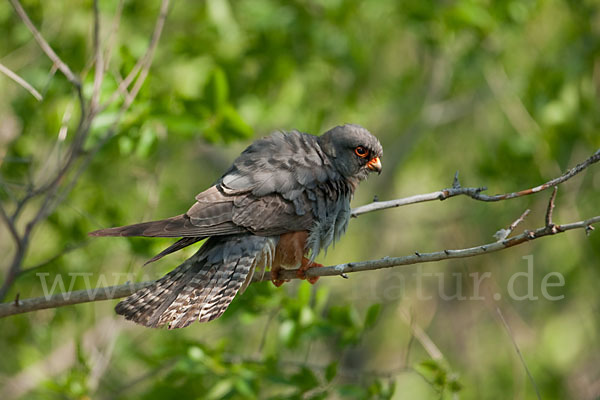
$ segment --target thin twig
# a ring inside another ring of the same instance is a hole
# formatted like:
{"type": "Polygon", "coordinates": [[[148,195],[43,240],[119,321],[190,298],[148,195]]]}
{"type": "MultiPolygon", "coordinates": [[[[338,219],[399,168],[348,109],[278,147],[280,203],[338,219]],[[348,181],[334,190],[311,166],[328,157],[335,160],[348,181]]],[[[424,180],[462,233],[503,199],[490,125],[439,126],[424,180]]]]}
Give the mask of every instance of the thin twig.
{"type": "Polygon", "coordinates": [[[104,73],[105,69],[104,68],[103,54],[100,42],[101,29],[100,24],[100,14],[98,6],[98,0],[94,0],[93,5],[94,25],[93,42],[95,57],[94,66],[95,64],[95,71],[93,89],[92,97],[90,103],[90,112],[95,113],[98,107],[104,73]]]}
{"type": "Polygon", "coordinates": [[[530,209],[528,209],[523,212],[520,217],[513,222],[509,227],[505,229],[501,229],[494,234],[493,236],[499,241],[505,240],[520,223],[524,221],[524,220],[530,212],[530,209]]]}
{"type": "MultiPolygon", "coordinates": [[[[12,261],[0,290],[0,299],[4,298],[17,277],[21,274],[21,269],[31,235],[36,225],[50,214],[64,199],[76,184],[83,172],[103,145],[114,135],[121,117],[131,105],[140,89],[147,75],[152,62],[154,51],[160,38],[168,10],[169,0],[163,0],[147,52],[140,61],[141,72],[131,92],[127,95],[126,100],[121,107],[117,118],[92,150],[86,153],[76,170],[68,180],[64,179],[73,167],[74,163],[82,158],[82,148],[89,131],[93,119],[101,111],[102,107],[98,105],[99,94],[104,72],[104,65],[100,43],[100,18],[97,1],[94,1],[94,47],[96,55],[96,70],[94,82],[94,92],[87,113],[80,83],[71,73],[77,93],[81,110],[81,116],[65,162],[50,181],[37,188],[29,190],[25,196],[18,203],[14,213],[10,219],[6,214],[6,221],[11,221],[13,225],[20,212],[29,200],[41,194],[45,194],[42,202],[34,216],[26,225],[18,243],[18,250],[13,256],[12,261]]],[[[17,0],[11,0],[17,12],[28,26],[46,53],[69,79],[70,70],[55,54],[32,24],[27,15],[17,0]]]]}
{"type": "MultiPolygon", "coordinates": [[[[17,250],[14,254],[3,283],[0,289],[0,299],[4,298],[16,278],[20,275],[23,261],[30,241],[31,234],[38,223],[48,216],[70,191],[89,162],[91,157],[97,152],[97,148],[87,156],[71,179],[65,184],[64,179],[71,169],[73,165],[82,155],[82,147],[88,134],[93,119],[97,113],[100,91],[105,68],[100,43],[100,16],[97,0],[94,0],[94,32],[93,37],[96,69],[94,80],[94,89],[87,113],[79,79],[74,75],[70,69],[56,54],[33,24],[18,0],[10,0],[19,16],[32,33],[36,41],[58,69],[63,73],[76,89],[81,111],[80,118],[76,131],[64,163],[47,183],[36,188],[30,188],[24,197],[18,201],[13,214],[10,218],[2,207],[1,214],[17,244],[17,250]],[[16,220],[20,212],[30,200],[41,194],[45,194],[41,204],[30,221],[25,226],[24,233],[20,236],[16,230],[16,220]],[[65,187],[61,192],[60,187],[65,187]]],[[[143,58],[141,65],[143,72],[136,83],[136,91],[134,95],[129,94],[125,103],[121,108],[120,117],[133,101],[147,74],[151,63],[153,53],[161,33],[168,7],[168,0],[164,0],[161,9],[150,43],[149,50],[143,58]]],[[[105,143],[114,133],[118,120],[109,129],[101,143],[105,143]]]]}
{"type": "Polygon", "coordinates": [[[434,360],[444,360],[443,354],[435,343],[431,339],[427,334],[419,325],[415,323],[405,310],[401,309],[400,308],[399,313],[402,319],[409,327],[412,335],[421,345],[425,350],[430,357],[434,360]]]}
{"type": "Polygon", "coordinates": [[[161,35],[168,11],[169,4],[169,0],[163,0],[160,9],[159,13],[150,42],[145,54],[138,60],[130,72],[123,81],[119,84],[117,89],[106,102],[99,107],[99,112],[103,111],[118,98],[120,94],[125,93],[136,77],[138,76],[134,87],[125,98],[124,108],[128,108],[131,103],[135,98],[145,79],[152,61],[153,55],[161,35]]]}
{"type": "Polygon", "coordinates": [[[42,95],[45,96],[55,75],[58,70],[58,67],[54,63],[51,67],[42,90],[42,95]]]}
{"type": "Polygon", "coordinates": [[[20,245],[21,239],[19,234],[14,223],[14,221],[9,218],[2,204],[0,202],[0,216],[4,221],[13,239],[17,245],[18,246],[20,245]]]}
{"type": "Polygon", "coordinates": [[[456,174],[452,187],[431,193],[413,196],[405,198],[387,201],[375,202],[356,208],[352,210],[352,217],[356,217],[362,214],[378,210],[397,207],[426,201],[443,200],[460,195],[465,195],[479,201],[492,202],[516,198],[537,193],[562,183],[570,179],[584,170],[589,166],[600,161],[600,149],[583,162],[579,164],[562,175],[543,184],[532,188],[510,193],[494,195],[492,196],[480,193],[488,188],[484,187],[476,188],[465,188],[460,186],[456,174]]]}
{"type": "Polygon", "coordinates": [[[538,400],[541,400],[541,396],[537,385],[529,369],[514,337],[512,332],[499,307],[496,307],[496,310],[512,342],[515,349],[526,372],[535,390],[538,400]]]}
{"type": "Polygon", "coordinates": [[[552,221],[554,206],[555,208],[555,200],[557,193],[558,188],[559,187],[555,186],[549,201],[545,217],[545,222],[547,227],[554,225],[552,221]]]}
{"type": "Polygon", "coordinates": [[[3,300],[8,292],[11,286],[17,277],[20,271],[23,260],[24,259],[29,242],[29,236],[24,234],[17,244],[16,252],[13,256],[10,266],[6,274],[5,279],[0,288],[0,300],[3,300]]]}
{"type": "Polygon", "coordinates": [[[28,28],[41,48],[51,60],[72,84],[79,88],[82,86],[79,80],[73,73],[66,63],[64,63],[47,42],[40,33],[30,19],[20,3],[19,0],[9,0],[17,13],[21,19],[28,28]]]}
{"type": "MultiPolygon", "coordinates": [[[[475,247],[455,250],[447,250],[430,253],[421,253],[400,257],[386,257],[379,260],[363,261],[309,269],[305,273],[306,277],[329,276],[336,276],[341,274],[402,266],[459,258],[466,258],[495,252],[543,237],[575,229],[585,229],[593,224],[600,223],[600,215],[589,219],[568,224],[557,226],[558,230],[554,232],[545,226],[534,231],[529,231],[501,242],[494,242],[475,247]]],[[[32,298],[19,301],[19,305],[15,306],[14,302],[0,304],[0,317],[29,312],[37,310],[96,301],[114,299],[128,296],[140,289],[154,282],[142,282],[134,284],[129,283],[109,287],[83,290],[53,295],[48,299],[44,297],[32,298]]],[[[297,279],[298,275],[297,270],[279,270],[279,279],[297,279]]],[[[269,276],[259,277],[254,281],[264,281],[269,280],[269,276]]]]}
{"type": "MultiPolygon", "coordinates": [[[[163,0],[159,14],[156,21],[149,47],[146,53],[142,58],[142,71],[136,81],[133,90],[127,93],[126,100],[121,107],[116,118],[103,136],[93,148],[87,152],[86,156],[68,183],[63,186],[65,187],[57,197],[55,204],[60,203],[65,198],[75,185],[89,164],[97,153],[116,132],[120,119],[129,108],[136,97],[146,77],[153,60],[153,54],[160,38],[168,10],[169,0],[163,0]]],[[[101,112],[105,108],[106,104],[98,107],[96,114],[101,112]]],[[[122,86],[120,84],[117,90],[118,92],[122,86]]],[[[122,90],[127,92],[126,88],[122,90]]]]}
{"type": "Polygon", "coordinates": [[[90,242],[85,241],[84,242],[80,242],[73,245],[69,245],[65,246],[61,252],[53,256],[46,260],[36,264],[30,267],[21,268],[19,272],[19,276],[22,275],[27,274],[44,267],[50,264],[71,252],[81,248],[85,246],[90,242]]]}
{"type": "Polygon", "coordinates": [[[118,4],[108,37],[106,41],[107,44],[105,49],[104,62],[104,70],[105,74],[108,71],[113,49],[117,35],[116,34],[118,30],[120,25],[120,21],[122,14],[124,6],[124,0],[120,0],[118,4]]]}
{"type": "Polygon", "coordinates": [[[43,99],[42,95],[31,85],[26,81],[15,73],[2,64],[0,62],[0,72],[4,73],[7,76],[26,90],[34,97],[39,101],[43,99]]]}
{"type": "MultiPolygon", "coordinates": [[[[61,155],[62,151],[61,151],[68,134],[68,125],[72,115],[73,107],[73,103],[68,103],[63,114],[60,128],[55,142],[52,149],[48,154],[42,168],[40,169],[41,173],[36,177],[36,181],[44,182],[48,179],[47,175],[53,172],[54,163],[59,164],[55,167],[60,168],[61,155]]],[[[13,215],[13,219],[16,219],[20,211],[20,207],[24,206],[19,203],[13,215]]],[[[28,199],[24,201],[27,203],[28,199]]],[[[26,194],[25,198],[27,198],[26,194]]]]}
{"type": "MultiPolygon", "coordinates": [[[[118,116],[101,139],[94,148],[87,152],[86,156],[82,161],[79,167],[60,194],[56,195],[55,190],[47,194],[46,201],[35,219],[36,223],[47,215],[65,198],[75,185],[80,177],[91,161],[94,156],[113,135],[117,128],[120,118],[127,110],[135,98],[137,94],[132,92],[127,97],[128,101],[124,103],[119,112],[118,116]],[[54,199],[52,206],[50,203],[50,199],[54,199]]],[[[160,37],[168,9],[169,0],[163,0],[161,8],[152,37],[150,47],[144,57],[143,69],[144,75],[141,74],[136,83],[137,92],[138,92],[150,67],[152,60],[152,55],[160,37]]],[[[72,150],[67,162],[59,172],[56,178],[44,187],[33,192],[31,197],[37,195],[41,190],[56,189],[58,181],[61,180],[70,168],[78,152],[78,147],[72,150]]],[[[100,112],[103,106],[98,106],[100,109],[95,112],[91,111],[85,120],[86,124],[80,127],[87,133],[92,118],[100,112]]],[[[84,143],[80,139],[76,145],[76,139],[72,147],[84,143]]],[[[79,135],[83,140],[84,135],[79,135]]]]}
{"type": "Polygon", "coordinates": [[[407,322],[409,326],[411,334],[406,346],[406,350],[404,356],[404,358],[402,364],[405,368],[409,365],[410,355],[412,347],[412,343],[413,344],[415,340],[415,335],[411,332],[413,332],[413,324],[415,324],[415,319],[413,314],[412,309],[411,309],[409,322],[407,322]]]}
{"type": "Polygon", "coordinates": [[[26,225],[23,233],[17,243],[17,250],[13,257],[0,290],[0,299],[4,299],[10,288],[20,273],[22,264],[28,248],[31,234],[36,225],[52,211],[51,203],[63,178],[67,173],[73,163],[80,154],[83,143],[87,135],[93,116],[85,112],[85,103],[79,79],[74,75],[70,69],[56,54],[31,21],[18,0],[10,0],[18,15],[31,32],[41,48],[74,86],[77,94],[81,111],[79,123],[65,163],[47,184],[35,189],[31,188],[23,198],[19,201],[10,221],[14,225],[19,213],[30,199],[45,192],[45,196],[35,215],[26,225]]]}
{"type": "Polygon", "coordinates": [[[528,208],[522,215],[509,226],[509,230],[512,232],[518,225],[519,224],[524,221],[524,220],[530,212],[530,211],[528,208]]]}
{"type": "Polygon", "coordinates": [[[85,138],[91,121],[87,118],[83,118],[86,116],[85,107],[85,102],[81,88],[81,83],[66,64],[61,60],[34,25],[18,0],[10,0],[18,15],[31,32],[38,44],[55,65],[67,78],[74,86],[76,90],[79,102],[81,112],[81,116],[73,143],[71,147],[71,153],[63,167],[58,172],[55,178],[43,186],[32,191],[26,195],[24,203],[30,199],[53,188],[58,184],[70,167],[71,164],[79,153],[79,149],[85,138]]]}
{"type": "Polygon", "coordinates": [[[144,56],[141,72],[128,96],[125,101],[124,106],[129,107],[137,95],[147,76],[153,57],[156,48],[167,16],[169,4],[169,0],[162,0],[159,16],[156,22],[154,32],[148,48],[147,52],[144,56]]]}

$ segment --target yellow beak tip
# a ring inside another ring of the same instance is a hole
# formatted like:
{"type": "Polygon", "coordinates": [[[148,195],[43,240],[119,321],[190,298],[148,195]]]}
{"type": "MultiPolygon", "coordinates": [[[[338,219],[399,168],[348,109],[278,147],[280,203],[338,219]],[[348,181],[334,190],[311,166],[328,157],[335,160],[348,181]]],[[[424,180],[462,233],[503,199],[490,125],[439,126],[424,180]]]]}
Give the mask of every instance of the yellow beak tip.
{"type": "Polygon", "coordinates": [[[367,165],[370,170],[378,172],[380,174],[382,169],[382,165],[380,160],[379,157],[375,157],[377,158],[372,159],[367,165]]]}

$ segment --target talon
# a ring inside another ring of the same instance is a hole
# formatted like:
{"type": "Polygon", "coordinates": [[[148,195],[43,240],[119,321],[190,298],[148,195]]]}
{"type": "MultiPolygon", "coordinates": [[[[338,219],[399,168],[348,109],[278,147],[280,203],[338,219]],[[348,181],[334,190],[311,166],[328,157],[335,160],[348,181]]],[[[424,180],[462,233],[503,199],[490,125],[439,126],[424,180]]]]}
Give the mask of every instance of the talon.
{"type": "Polygon", "coordinates": [[[279,287],[289,280],[271,279],[272,283],[277,287],[279,287]]]}
{"type": "Polygon", "coordinates": [[[306,277],[305,273],[308,269],[312,268],[316,268],[323,267],[323,265],[318,263],[311,262],[305,257],[303,257],[300,268],[297,271],[297,276],[299,279],[303,279],[307,280],[310,284],[314,284],[318,281],[319,277],[318,276],[314,277],[306,277]]]}
{"type": "Polygon", "coordinates": [[[289,282],[289,279],[279,279],[279,268],[276,268],[271,270],[271,280],[273,284],[277,287],[279,287],[284,284],[282,283],[289,282]]]}
{"type": "Polygon", "coordinates": [[[297,270],[296,274],[299,279],[307,280],[310,284],[314,284],[318,281],[319,277],[308,277],[304,274],[309,268],[323,266],[319,264],[315,265],[313,265],[305,270],[301,269],[297,270]]]}

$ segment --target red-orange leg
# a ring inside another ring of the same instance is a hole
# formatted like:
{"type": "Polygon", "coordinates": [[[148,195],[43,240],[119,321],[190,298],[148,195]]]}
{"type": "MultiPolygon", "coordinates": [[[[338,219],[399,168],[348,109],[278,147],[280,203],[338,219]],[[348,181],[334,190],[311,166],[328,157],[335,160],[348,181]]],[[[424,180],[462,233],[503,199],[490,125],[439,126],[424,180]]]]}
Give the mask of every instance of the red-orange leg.
{"type": "Polygon", "coordinates": [[[300,268],[297,271],[297,277],[301,279],[306,279],[309,283],[314,284],[318,281],[319,277],[306,277],[305,273],[308,269],[313,268],[323,267],[323,265],[318,263],[312,262],[310,262],[310,260],[303,256],[300,268]]]}

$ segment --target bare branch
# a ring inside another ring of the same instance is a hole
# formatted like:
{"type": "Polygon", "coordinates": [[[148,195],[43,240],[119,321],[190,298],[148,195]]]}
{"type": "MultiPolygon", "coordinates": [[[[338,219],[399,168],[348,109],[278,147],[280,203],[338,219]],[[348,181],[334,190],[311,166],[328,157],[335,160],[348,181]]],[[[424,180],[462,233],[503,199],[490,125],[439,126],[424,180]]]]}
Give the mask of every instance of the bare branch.
{"type": "Polygon", "coordinates": [[[520,223],[524,221],[524,220],[530,212],[529,208],[523,212],[523,213],[519,218],[512,223],[509,227],[505,229],[501,229],[494,234],[494,237],[500,241],[505,240],[520,223]]]}
{"type": "Polygon", "coordinates": [[[70,166],[73,159],[79,150],[79,147],[83,141],[89,122],[86,127],[85,109],[83,94],[81,90],[81,83],[68,66],[68,65],[61,60],[34,25],[18,0],[10,0],[10,1],[18,15],[31,32],[38,44],[55,65],[67,78],[75,87],[78,95],[81,111],[81,117],[76,136],[72,148],[72,155],[68,157],[66,164],[57,174],[55,178],[46,185],[34,191],[27,196],[28,199],[55,187],[62,178],[70,166]]]}
{"type": "MultiPolygon", "coordinates": [[[[81,112],[77,128],[63,164],[48,182],[38,187],[29,189],[24,197],[17,202],[17,206],[11,218],[3,210],[3,216],[14,238],[19,238],[17,242],[17,251],[14,255],[6,276],[0,288],[0,299],[4,298],[17,277],[21,274],[22,263],[28,248],[31,235],[36,225],[46,218],[74,187],[81,175],[97,152],[113,135],[117,128],[120,118],[132,103],[140,89],[148,73],[156,46],[161,35],[169,5],[169,0],[163,0],[147,52],[140,61],[140,73],[131,92],[129,92],[117,118],[95,147],[83,156],[82,147],[89,133],[89,129],[94,118],[103,108],[99,103],[100,90],[105,69],[100,41],[100,17],[97,0],[94,0],[94,32],[93,37],[95,56],[95,67],[94,88],[89,109],[87,110],[80,83],[65,63],[60,59],[33,25],[18,0],[10,0],[17,13],[28,27],[39,44],[53,62],[74,85],[78,96],[81,112]],[[43,193],[44,197],[33,217],[25,226],[24,233],[20,237],[14,229],[16,219],[29,200],[43,193]],[[74,166],[77,161],[81,161],[73,173],[74,166]]],[[[117,12],[122,12],[122,4],[117,12]]]]}
{"type": "Polygon", "coordinates": [[[18,0],[9,0],[17,13],[21,19],[31,32],[37,42],[42,49],[51,60],[72,84],[79,88],[82,86],[79,80],[73,73],[69,67],[60,58],[54,51],[34,25],[18,0]]]}
{"type": "Polygon", "coordinates": [[[17,244],[21,241],[21,239],[13,221],[9,218],[4,209],[4,205],[3,207],[1,202],[0,205],[0,216],[4,221],[8,230],[13,238],[17,244]]]}
{"type": "Polygon", "coordinates": [[[119,84],[117,89],[105,103],[100,106],[99,112],[104,110],[118,98],[120,94],[127,93],[127,90],[136,77],[138,76],[134,87],[125,98],[124,108],[128,108],[131,103],[135,98],[145,79],[152,61],[153,55],[159,41],[167,14],[170,0],[163,0],[161,4],[160,10],[148,48],[145,53],[137,62],[125,79],[119,84]]]}
{"type": "Polygon", "coordinates": [[[524,211],[524,212],[521,216],[510,225],[508,229],[512,232],[518,225],[519,224],[524,221],[524,220],[530,212],[530,210],[528,209],[524,211]]]}
{"type": "Polygon", "coordinates": [[[356,217],[362,214],[374,211],[427,201],[442,200],[461,195],[465,195],[479,201],[492,202],[516,198],[537,193],[558,185],[570,179],[581,172],[594,163],[600,161],[600,148],[590,157],[562,175],[543,184],[535,187],[515,192],[490,196],[480,193],[488,188],[485,187],[477,188],[464,188],[460,186],[456,174],[452,187],[431,193],[413,196],[405,198],[380,202],[376,202],[353,209],[352,216],[356,217]]]}
{"type": "MultiPolygon", "coordinates": [[[[59,203],[65,198],[75,185],[95,155],[113,135],[117,128],[121,117],[129,107],[135,98],[141,87],[146,77],[152,62],[152,56],[160,38],[167,14],[169,4],[169,0],[163,0],[160,12],[157,19],[148,50],[144,56],[142,66],[142,72],[138,78],[131,92],[127,92],[127,89],[122,89],[127,93],[126,100],[120,109],[117,117],[113,123],[94,147],[88,151],[86,155],[68,183],[65,184],[61,193],[56,196],[55,204],[59,203]]],[[[95,113],[90,111],[91,118],[102,111],[107,104],[106,103],[98,108],[95,113]]],[[[113,95],[117,93],[121,88],[121,84],[119,87],[113,95]]]]}
{"type": "Polygon", "coordinates": [[[0,72],[4,73],[7,76],[26,90],[34,97],[39,101],[43,100],[42,99],[42,95],[31,85],[26,81],[1,63],[0,64],[0,72]]]}
{"type": "MultiPolygon", "coordinates": [[[[446,250],[430,253],[417,253],[413,255],[398,257],[385,257],[379,260],[356,262],[325,267],[316,268],[312,268],[306,271],[305,275],[307,278],[321,276],[336,276],[344,273],[348,273],[424,263],[457,258],[466,258],[499,251],[511,247],[546,236],[555,234],[554,232],[546,227],[542,227],[532,231],[527,231],[520,235],[515,236],[503,241],[490,243],[474,247],[456,250],[446,250]]],[[[600,223],[600,216],[596,216],[590,219],[560,226],[556,225],[557,229],[556,233],[561,233],[568,230],[577,229],[584,229],[589,225],[600,223]]],[[[295,279],[297,272],[296,270],[280,270],[279,275],[280,279],[295,279]]],[[[260,280],[269,280],[269,276],[265,276],[260,280]]]]}
{"type": "Polygon", "coordinates": [[[26,252],[29,242],[29,238],[26,234],[17,242],[17,248],[12,260],[4,281],[0,289],[0,299],[4,299],[10,288],[13,283],[19,274],[21,269],[21,265],[25,256],[26,252]]]}
{"type": "Polygon", "coordinates": [[[9,218],[2,204],[0,202],[0,216],[4,221],[7,227],[17,246],[21,245],[20,244],[21,239],[17,231],[13,221],[9,218]]]}
{"type": "MultiPolygon", "coordinates": [[[[600,215],[589,219],[559,226],[555,232],[547,227],[543,227],[533,231],[529,231],[501,242],[494,242],[475,247],[455,250],[446,250],[430,253],[418,253],[414,255],[399,257],[387,257],[377,260],[349,263],[309,269],[305,273],[305,277],[330,276],[337,276],[347,273],[366,271],[438,261],[449,259],[466,258],[495,252],[543,237],[576,229],[587,229],[587,227],[600,222],[600,215]]],[[[17,306],[14,301],[0,304],[0,318],[12,315],[61,306],[119,298],[128,296],[140,289],[149,285],[154,282],[142,282],[133,284],[129,283],[109,287],[83,290],[49,296],[19,300],[17,306]]],[[[297,279],[297,270],[279,270],[280,279],[297,279]]],[[[254,282],[270,280],[267,275],[255,278],[254,282]]]]}
{"type": "MultiPolygon", "coordinates": [[[[423,202],[438,200],[442,200],[446,198],[455,196],[459,194],[468,194],[466,193],[458,193],[451,195],[445,195],[443,191],[430,192],[432,193],[416,195],[404,198],[387,201],[376,201],[370,204],[354,208],[351,213],[352,217],[357,217],[360,215],[375,211],[408,205],[423,202]]],[[[463,191],[472,190],[476,190],[480,191],[485,189],[483,188],[477,189],[461,188],[463,191]]]]}
{"type": "Polygon", "coordinates": [[[547,227],[554,225],[552,221],[553,212],[555,205],[555,200],[557,193],[558,188],[559,187],[555,186],[552,194],[549,201],[545,217],[545,222],[547,227]]]}
{"type": "Polygon", "coordinates": [[[14,301],[0,304],[0,317],[24,313],[39,310],[58,307],[68,305],[107,300],[119,298],[127,296],[142,288],[151,284],[153,282],[142,282],[138,283],[127,283],[122,285],[105,287],[94,290],[82,290],[48,296],[19,300],[17,305],[14,301]]]}

